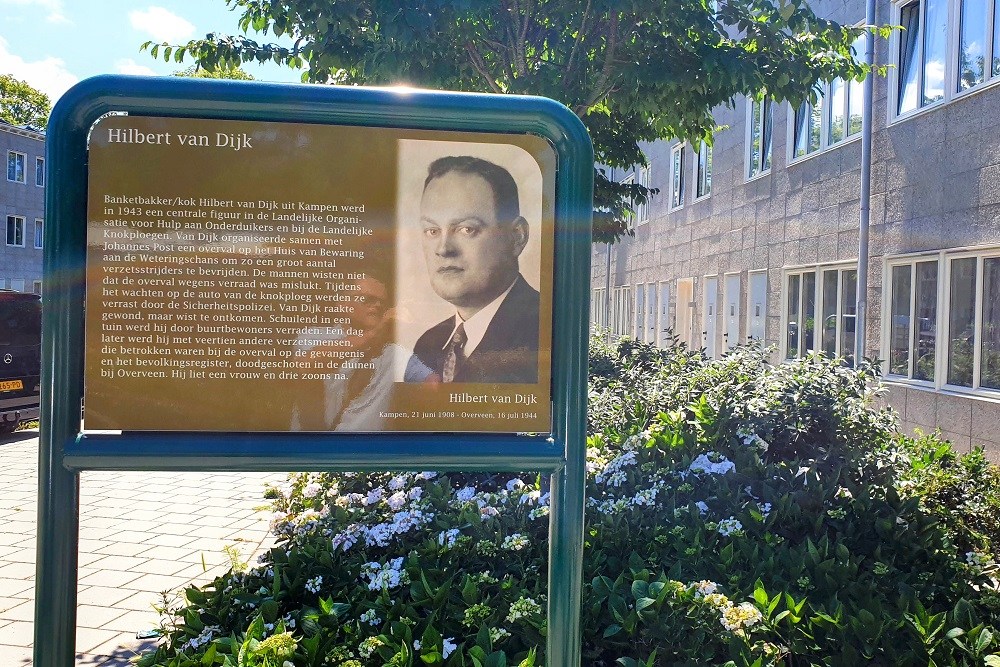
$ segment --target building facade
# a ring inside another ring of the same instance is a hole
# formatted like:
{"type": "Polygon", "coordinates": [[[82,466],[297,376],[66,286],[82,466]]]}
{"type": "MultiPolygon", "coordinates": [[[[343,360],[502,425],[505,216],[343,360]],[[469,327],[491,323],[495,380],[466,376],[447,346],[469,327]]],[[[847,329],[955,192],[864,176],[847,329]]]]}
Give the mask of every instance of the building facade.
{"type": "Polygon", "coordinates": [[[6,177],[0,180],[0,219],[4,224],[4,243],[0,245],[0,288],[42,294],[42,254],[44,219],[45,175],[45,134],[29,128],[10,125],[0,121],[0,154],[5,159],[6,177]]]}
{"type": "MultiPolygon", "coordinates": [[[[674,331],[683,341],[718,357],[731,345],[754,337],[775,348],[774,362],[818,351],[852,357],[856,331],[860,209],[862,84],[838,81],[825,85],[821,102],[796,108],[761,97],[739,100],[734,109],[720,109],[712,147],[673,142],[647,146],[648,168],[633,174],[661,191],[635,216],[634,236],[612,246],[596,245],[593,252],[592,321],[659,345],[674,331]]],[[[889,39],[876,39],[875,63],[889,65],[888,76],[874,79],[866,354],[881,359],[892,403],[906,431],[939,429],[962,451],[982,443],[993,461],[1000,461],[1000,3],[992,0],[878,0],[876,23],[904,26],[889,39]]],[[[864,23],[864,1],[812,3],[817,13],[846,24],[864,23]]]]}

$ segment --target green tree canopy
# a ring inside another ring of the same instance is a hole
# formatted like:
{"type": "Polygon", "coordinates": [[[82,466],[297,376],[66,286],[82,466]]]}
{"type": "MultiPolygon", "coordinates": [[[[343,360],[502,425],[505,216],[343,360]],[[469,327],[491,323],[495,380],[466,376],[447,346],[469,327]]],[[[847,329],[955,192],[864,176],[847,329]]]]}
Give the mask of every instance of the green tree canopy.
{"type": "Polygon", "coordinates": [[[253,76],[245,71],[240,66],[233,66],[219,65],[214,69],[210,69],[196,65],[192,65],[182,70],[173,73],[174,76],[197,78],[226,79],[250,81],[254,80],[253,76]]]}
{"type": "MultiPolygon", "coordinates": [[[[819,81],[865,76],[866,68],[852,57],[850,44],[860,31],[819,17],[801,0],[411,0],[227,0],[228,5],[243,12],[238,24],[244,35],[212,34],[184,45],[144,44],[156,56],[179,61],[191,54],[202,67],[233,67],[249,61],[271,61],[297,68],[308,66],[302,80],[320,83],[385,85],[401,84],[451,90],[543,95],[563,102],[583,120],[593,139],[598,164],[625,169],[646,163],[640,143],[669,138],[710,139],[715,128],[713,109],[734,103],[736,97],[765,91],[775,99],[798,102],[812,95],[819,81]],[[249,32],[289,37],[290,45],[259,42],[244,36],[249,32]]],[[[604,168],[595,169],[595,240],[611,242],[628,233],[630,210],[650,193],[644,187],[612,181],[604,168]]]]}
{"type": "Polygon", "coordinates": [[[0,119],[10,124],[17,125],[28,125],[39,128],[46,127],[51,108],[51,103],[48,96],[27,83],[12,76],[4,74],[0,76],[0,119]]]}

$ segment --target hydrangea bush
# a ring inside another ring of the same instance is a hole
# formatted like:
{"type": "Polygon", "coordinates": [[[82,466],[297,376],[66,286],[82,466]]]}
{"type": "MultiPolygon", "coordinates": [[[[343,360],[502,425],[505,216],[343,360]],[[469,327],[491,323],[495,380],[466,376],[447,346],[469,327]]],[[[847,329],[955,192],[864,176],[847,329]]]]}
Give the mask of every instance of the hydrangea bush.
{"type": "MultiPolygon", "coordinates": [[[[583,623],[585,665],[999,665],[998,475],[978,452],[961,458],[933,436],[915,441],[898,435],[895,417],[879,400],[876,368],[866,364],[854,370],[818,356],[772,367],[759,347],[740,348],[716,361],[678,345],[662,350],[623,339],[611,345],[592,341],[583,623]]],[[[435,665],[488,667],[544,665],[548,510],[547,479],[535,474],[367,473],[293,474],[284,488],[270,490],[278,545],[253,569],[229,572],[206,587],[187,589],[184,603],[166,611],[161,645],[140,660],[146,667],[435,665]]]]}

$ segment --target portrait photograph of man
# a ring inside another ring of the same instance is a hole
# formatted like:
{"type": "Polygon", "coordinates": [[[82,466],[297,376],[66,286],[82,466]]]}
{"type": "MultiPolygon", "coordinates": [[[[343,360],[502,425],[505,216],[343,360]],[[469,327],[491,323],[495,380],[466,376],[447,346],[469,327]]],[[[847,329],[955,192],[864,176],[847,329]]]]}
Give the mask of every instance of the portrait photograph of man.
{"type": "Polygon", "coordinates": [[[541,196],[541,174],[531,155],[514,146],[449,142],[402,141],[400,187],[407,197],[399,206],[399,305],[398,340],[413,351],[405,372],[406,383],[538,383],[539,374],[539,248],[541,196]]]}

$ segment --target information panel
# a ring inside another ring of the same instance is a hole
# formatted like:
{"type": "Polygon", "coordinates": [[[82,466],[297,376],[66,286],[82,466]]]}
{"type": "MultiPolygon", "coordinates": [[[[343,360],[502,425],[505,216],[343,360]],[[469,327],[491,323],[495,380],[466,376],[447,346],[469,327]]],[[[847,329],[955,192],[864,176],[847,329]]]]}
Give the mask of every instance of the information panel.
{"type": "Polygon", "coordinates": [[[293,431],[550,432],[555,154],[548,142],[536,136],[267,122],[109,115],[94,125],[89,144],[84,430],[271,432],[293,431]]]}

